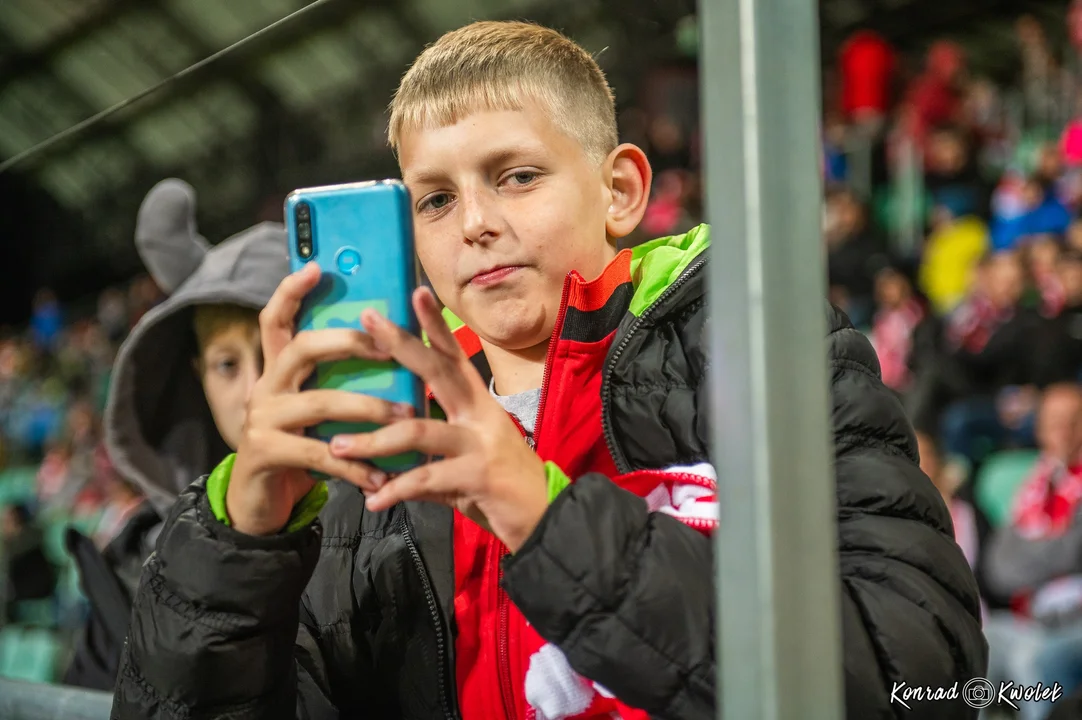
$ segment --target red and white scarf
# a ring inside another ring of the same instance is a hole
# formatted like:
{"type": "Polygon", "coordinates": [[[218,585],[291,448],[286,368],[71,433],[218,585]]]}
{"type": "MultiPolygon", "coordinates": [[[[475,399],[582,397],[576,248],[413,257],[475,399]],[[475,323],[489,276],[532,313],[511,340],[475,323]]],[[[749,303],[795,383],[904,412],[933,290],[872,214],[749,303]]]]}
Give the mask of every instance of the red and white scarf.
{"type": "Polygon", "coordinates": [[[999,309],[986,298],[980,295],[973,295],[962,304],[951,316],[948,322],[947,336],[952,346],[956,349],[978,354],[983,350],[994,333],[1008,321],[1010,320],[1014,313],[1013,309],[999,309]]]}
{"type": "Polygon", "coordinates": [[[925,316],[925,309],[917,300],[911,299],[897,308],[882,310],[876,314],[872,329],[872,341],[880,363],[883,382],[889,387],[897,391],[904,391],[909,385],[912,379],[909,367],[909,359],[912,349],[912,334],[925,316]]]}
{"type": "Polygon", "coordinates": [[[1053,458],[1043,457],[1037,464],[1017,495],[1012,514],[1012,524],[1022,536],[1032,540],[1044,540],[1062,535],[1074,520],[1082,500],[1082,462],[1076,461],[1067,465],[1053,458]]]}
{"type": "MultiPolygon", "coordinates": [[[[547,643],[531,631],[527,634],[532,643],[527,649],[529,657],[525,680],[526,720],[592,720],[600,718],[615,720],[648,720],[649,716],[643,711],[628,707],[619,701],[605,688],[575,673],[560,649],[551,643],[547,643]]],[[[668,514],[706,535],[711,535],[718,525],[718,508],[715,470],[709,463],[692,466],[671,467],[661,471],[645,470],[617,477],[613,480],[619,486],[644,498],[650,511],[668,514]]]]}

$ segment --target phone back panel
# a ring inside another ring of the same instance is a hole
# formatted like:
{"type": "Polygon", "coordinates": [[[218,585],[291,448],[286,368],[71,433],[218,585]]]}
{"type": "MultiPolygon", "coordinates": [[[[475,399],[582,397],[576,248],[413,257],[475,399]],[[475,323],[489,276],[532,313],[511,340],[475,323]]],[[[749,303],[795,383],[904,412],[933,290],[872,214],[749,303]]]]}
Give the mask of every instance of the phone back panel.
{"type": "MultiPolygon", "coordinates": [[[[285,207],[292,270],[297,270],[309,263],[316,263],[322,270],[321,282],[306,298],[296,319],[297,332],[335,328],[363,329],[359,320],[363,309],[372,308],[412,334],[420,334],[411,299],[419,281],[413,241],[412,218],[408,190],[398,181],[380,181],[296,190],[287,197],[285,207]],[[297,210],[306,205],[311,227],[311,256],[304,259],[299,252],[297,210]]],[[[345,390],[414,406],[418,418],[426,416],[427,406],[424,383],[417,376],[396,363],[353,359],[319,364],[304,387],[345,390]]],[[[327,422],[309,429],[309,435],[327,441],[336,434],[372,431],[376,426],[369,424],[327,422]]],[[[411,454],[371,461],[386,472],[400,472],[425,462],[423,455],[411,454]]]]}

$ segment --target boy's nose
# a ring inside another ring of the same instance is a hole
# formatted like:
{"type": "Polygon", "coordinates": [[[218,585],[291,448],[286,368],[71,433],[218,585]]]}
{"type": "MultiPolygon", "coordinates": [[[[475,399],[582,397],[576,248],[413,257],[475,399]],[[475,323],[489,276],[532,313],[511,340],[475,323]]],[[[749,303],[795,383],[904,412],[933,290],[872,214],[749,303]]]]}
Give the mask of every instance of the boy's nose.
{"type": "Polygon", "coordinates": [[[468,242],[482,244],[494,240],[498,235],[496,224],[496,213],[488,198],[484,197],[482,193],[463,193],[460,200],[463,236],[468,242]]]}

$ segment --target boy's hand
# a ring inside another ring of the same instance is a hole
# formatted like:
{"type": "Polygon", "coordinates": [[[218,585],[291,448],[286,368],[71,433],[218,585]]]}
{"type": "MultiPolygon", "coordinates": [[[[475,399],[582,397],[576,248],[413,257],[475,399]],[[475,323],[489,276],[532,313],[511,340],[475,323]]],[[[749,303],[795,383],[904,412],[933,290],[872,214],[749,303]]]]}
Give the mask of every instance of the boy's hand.
{"type": "Polygon", "coordinates": [[[336,329],[305,332],[294,336],[294,317],[304,296],[320,281],[319,268],[308,266],[284,279],[260,316],[261,341],[264,355],[264,373],[252,389],[246,421],[227,490],[226,509],[234,529],[253,536],[278,533],[287,523],[295,506],[316,483],[308,471],[315,470],[350,481],[367,492],[375,492],[385,478],[382,473],[364,464],[332,455],[326,443],[303,436],[303,428],[327,421],[390,423],[412,416],[412,409],[367,396],[336,390],[298,391],[318,363],[354,357],[387,361],[388,353],[376,350],[371,337],[359,331],[336,329]]]}
{"type": "Polygon", "coordinates": [[[543,462],[528,446],[517,427],[494,398],[448,328],[430,291],[423,287],[414,294],[414,308],[430,343],[430,347],[373,311],[365,311],[361,320],[378,347],[425,380],[447,416],[447,421],[424,419],[405,420],[366,434],[340,436],[331,441],[331,452],[339,458],[368,458],[390,456],[413,450],[444,458],[395,477],[367,499],[368,508],[381,511],[403,500],[426,500],[451,505],[499,537],[514,553],[533,531],[548,506],[548,493],[543,462]]]}

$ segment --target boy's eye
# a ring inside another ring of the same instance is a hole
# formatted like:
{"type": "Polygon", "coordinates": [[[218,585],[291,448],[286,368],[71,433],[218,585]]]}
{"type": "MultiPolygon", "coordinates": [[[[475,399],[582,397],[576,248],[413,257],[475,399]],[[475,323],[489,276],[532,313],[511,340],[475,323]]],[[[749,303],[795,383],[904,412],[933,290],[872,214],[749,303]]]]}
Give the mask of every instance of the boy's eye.
{"type": "Polygon", "coordinates": [[[217,374],[227,377],[231,377],[237,373],[238,367],[238,362],[233,359],[222,359],[214,363],[212,367],[217,374]]]}
{"type": "Polygon", "coordinates": [[[537,177],[538,173],[531,171],[527,171],[518,171],[510,175],[509,178],[515,185],[526,185],[532,182],[537,177]]]}
{"type": "Polygon", "coordinates": [[[449,193],[435,193],[422,201],[419,207],[420,211],[433,210],[439,210],[447,206],[451,202],[451,197],[449,193]]]}

